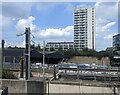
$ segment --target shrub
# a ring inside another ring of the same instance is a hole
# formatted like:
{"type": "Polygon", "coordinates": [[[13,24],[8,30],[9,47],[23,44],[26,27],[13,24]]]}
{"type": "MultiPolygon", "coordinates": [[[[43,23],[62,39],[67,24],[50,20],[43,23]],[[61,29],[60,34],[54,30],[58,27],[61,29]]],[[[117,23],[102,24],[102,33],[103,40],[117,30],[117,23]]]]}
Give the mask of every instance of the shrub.
{"type": "Polygon", "coordinates": [[[2,70],[2,78],[5,79],[16,79],[18,78],[14,76],[13,73],[5,70],[2,70]]]}

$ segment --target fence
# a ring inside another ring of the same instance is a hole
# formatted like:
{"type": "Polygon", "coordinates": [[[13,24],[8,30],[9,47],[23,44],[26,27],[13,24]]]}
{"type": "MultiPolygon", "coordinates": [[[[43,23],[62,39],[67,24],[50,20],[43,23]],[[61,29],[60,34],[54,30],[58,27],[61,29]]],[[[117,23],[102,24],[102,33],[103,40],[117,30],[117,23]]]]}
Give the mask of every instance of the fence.
{"type": "Polygon", "coordinates": [[[91,80],[106,81],[120,81],[120,69],[118,68],[111,67],[103,68],[98,69],[97,67],[96,69],[94,68],[95,69],[89,68],[78,68],[80,67],[76,68],[62,67],[62,68],[60,67],[58,71],[59,73],[59,78],[66,79],[66,80],[70,80],[73,79],[71,80],[76,79],[87,80],[91,80]]]}

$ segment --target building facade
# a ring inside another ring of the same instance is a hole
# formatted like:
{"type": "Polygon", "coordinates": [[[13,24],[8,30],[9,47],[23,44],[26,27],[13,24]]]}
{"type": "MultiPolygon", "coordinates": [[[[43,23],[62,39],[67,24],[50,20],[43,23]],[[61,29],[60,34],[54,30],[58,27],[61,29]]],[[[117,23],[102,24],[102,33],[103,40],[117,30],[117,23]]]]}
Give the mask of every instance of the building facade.
{"type": "MultiPolygon", "coordinates": [[[[120,34],[116,34],[118,35],[113,36],[113,49],[114,55],[111,62],[111,65],[116,66],[120,66],[120,34]]],[[[119,33],[119,32],[118,31],[118,33],[119,33]]]]}
{"type": "Polygon", "coordinates": [[[58,50],[59,49],[64,50],[73,49],[74,47],[74,42],[48,42],[46,45],[46,49],[50,51],[53,50],[58,50]]]}
{"type": "Polygon", "coordinates": [[[113,47],[114,51],[120,51],[120,34],[113,36],[113,47]]]}
{"type": "Polygon", "coordinates": [[[74,47],[79,50],[83,49],[84,48],[94,49],[95,51],[95,41],[96,25],[95,8],[91,7],[85,7],[87,8],[83,7],[79,7],[81,8],[75,8],[74,11],[74,47]]]}

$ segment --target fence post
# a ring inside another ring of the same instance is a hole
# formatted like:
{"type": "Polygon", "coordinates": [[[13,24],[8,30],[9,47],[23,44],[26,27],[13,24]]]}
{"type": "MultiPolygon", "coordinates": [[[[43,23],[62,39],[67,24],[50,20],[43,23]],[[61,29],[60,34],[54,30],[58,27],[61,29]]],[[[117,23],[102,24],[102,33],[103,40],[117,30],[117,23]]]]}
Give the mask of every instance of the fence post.
{"type": "Polygon", "coordinates": [[[54,79],[56,79],[56,68],[54,64],[54,79]]]}
{"type": "Polygon", "coordinates": [[[24,64],[23,66],[24,62],[23,58],[22,57],[20,62],[21,66],[21,68],[20,72],[21,70],[20,74],[20,78],[23,78],[24,76],[24,64]]]}

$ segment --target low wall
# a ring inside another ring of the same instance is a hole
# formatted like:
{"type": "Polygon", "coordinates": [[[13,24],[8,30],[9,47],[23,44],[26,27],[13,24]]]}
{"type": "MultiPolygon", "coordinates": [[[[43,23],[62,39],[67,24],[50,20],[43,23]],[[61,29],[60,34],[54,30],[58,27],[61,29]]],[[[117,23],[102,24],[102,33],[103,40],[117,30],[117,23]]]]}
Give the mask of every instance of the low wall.
{"type": "Polygon", "coordinates": [[[35,94],[41,94],[45,92],[45,86],[43,81],[34,81],[20,80],[15,80],[6,79],[2,80],[2,86],[4,86],[8,87],[8,93],[17,93],[17,94],[18,95],[18,93],[22,94],[30,93],[30,94],[34,93],[35,94]]]}
{"type": "MultiPolygon", "coordinates": [[[[101,83],[93,81],[86,81],[82,82],[80,81],[76,82],[64,81],[54,81],[48,82],[38,81],[34,81],[28,80],[30,81],[22,80],[13,80],[6,79],[2,80],[2,85],[6,87],[8,87],[8,93],[11,94],[11,93],[17,95],[15,94],[19,95],[20,92],[20,95],[24,95],[28,94],[33,95],[35,94],[39,95],[43,95],[44,93],[49,93],[49,94],[50,95],[52,95],[52,93],[56,93],[56,94],[60,93],[60,95],[63,93],[73,93],[73,95],[90,95],[90,93],[92,93],[91,95],[93,95],[93,93],[99,93],[99,95],[103,95],[104,94],[106,95],[106,93],[109,95],[120,95],[120,83],[115,83],[117,84],[111,83],[101,83]],[[116,93],[118,94],[115,94],[116,93]]],[[[48,95],[48,94],[46,94],[47,95],[48,95]]]]}
{"type": "Polygon", "coordinates": [[[51,82],[47,84],[46,89],[46,93],[73,93],[75,95],[91,95],[89,94],[93,95],[93,93],[100,93],[97,95],[105,95],[103,94],[107,95],[105,94],[110,95],[120,95],[120,87],[116,86],[114,89],[114,86],[110,86],[110,84],[108,87],[108,84],[101,85],[99,84],[89,85],[89,83],[85,85],[84,84],[76,83],[67,83],[63,82],[65,83],[59,82],[51,82]]]}

